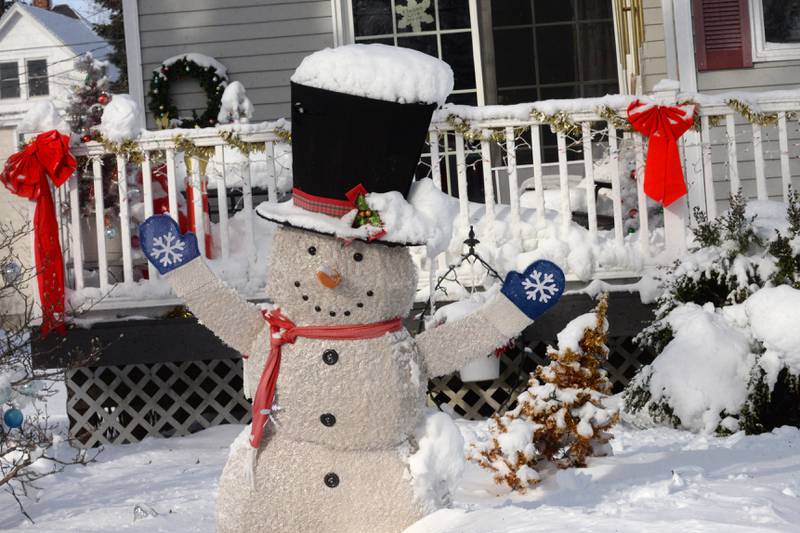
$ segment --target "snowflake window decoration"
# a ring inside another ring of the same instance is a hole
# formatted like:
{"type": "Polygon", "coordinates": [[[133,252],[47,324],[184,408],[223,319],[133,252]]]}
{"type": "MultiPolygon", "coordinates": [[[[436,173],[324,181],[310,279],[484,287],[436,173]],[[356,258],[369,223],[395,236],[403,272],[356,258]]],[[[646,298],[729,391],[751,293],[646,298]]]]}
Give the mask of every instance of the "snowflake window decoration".
{"type": "Polygon", "coordinates": [[[408,0],[407,5],[396,5],[395,9],[400,18],[397,24],[398,29],[410,27],[413,32],[417,33],[422,31],[422,24],[430,24],[434,22],[433,16],[427,12],[431,4],[431,0],[422,0],[420,3],[415,0],[408,0]]]}
{"type": "Polygon", "coordinates": [[[181,262],[183,258],[183,254],[186,244],[185,242],[178,240],[176,236],[170,230],[166,235],[155,237],[153,239],[152,255],[157,259],[162,266],[171,266],[181,262]]]}
{"type": "Polygon", "coordinates": [[[522,281],[523,288],[525,289],[528,300],[534,300],[542,303],[546,303],[560,290],[552,273],[543,274],[537,270],[533,270],[529,276],[522,281]]]}

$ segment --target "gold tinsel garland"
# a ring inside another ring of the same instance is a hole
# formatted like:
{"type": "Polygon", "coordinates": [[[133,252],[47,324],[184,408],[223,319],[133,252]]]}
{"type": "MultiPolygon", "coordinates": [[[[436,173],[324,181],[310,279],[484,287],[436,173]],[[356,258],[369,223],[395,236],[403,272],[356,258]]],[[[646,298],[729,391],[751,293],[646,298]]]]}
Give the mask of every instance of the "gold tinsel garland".
{"type": "Polygon", "coordinates": [[[239,135],[229,130],[223,130],[218,133],[221,139],[227,144],[238,149],[242,154],[249,155],[256,152],[264,152],[266,147],[264,142],[249,142],[243,141],[239,135]]]}
{"type": "Polygon", "coordinates": [[[124,159],[135,164],[141,164],[144,160],[144,154],[134,140],[130,139],[126,139],[120,143],[115,143],[99,134],[94,139],[104,147],[105,151],[124,158],[124,159]]]}
{"type": "Polygon", "coordinates": [[[290,144],[292,139],[291,132],[281,127],[274,127],[274,133],[283,143],[290,144]]]}

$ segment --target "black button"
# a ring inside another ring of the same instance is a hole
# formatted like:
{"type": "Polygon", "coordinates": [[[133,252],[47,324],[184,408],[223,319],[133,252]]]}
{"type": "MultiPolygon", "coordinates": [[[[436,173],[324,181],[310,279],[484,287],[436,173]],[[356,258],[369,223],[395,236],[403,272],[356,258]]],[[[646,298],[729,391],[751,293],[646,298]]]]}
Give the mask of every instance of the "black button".
{"type": "Polygon", "coordinates": [[[330,427],[334,426],[336,422],[336,418],[333,414],[329,413],[325,413],[320,416],[320,420],[323,425],[329,427],[330,427]]]}
{"type": "Polygon", "coordinates": [[[337,363],[339,357],[337,351],[330,349],[323,352],[322,358],[325,363],[329,365],[333,365],[337,363]]]}
{"type": "Polygon", "coordinates": [[[338,486],[340,482],[340,480],[337,474],[331,472],[325,475],[324,479],[324,483],[330,488],[334,488],[338,486]]]}

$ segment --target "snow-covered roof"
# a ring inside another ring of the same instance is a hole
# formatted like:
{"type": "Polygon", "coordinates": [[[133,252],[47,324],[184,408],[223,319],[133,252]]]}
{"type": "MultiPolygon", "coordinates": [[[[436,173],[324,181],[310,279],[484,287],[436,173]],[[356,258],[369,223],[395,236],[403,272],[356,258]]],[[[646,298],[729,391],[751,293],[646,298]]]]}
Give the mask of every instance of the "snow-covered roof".
{"type": "Polygon", "coordinates": [[[105,59],[112,51],[112,47],[101,37],[83,20],[74,18],[60,13],[39,8],[17,2],[0,19],[0,27],[6,24],[12,17],[17,12],[30,16],[35,20],[72,51],[76,56],[91,52],[97,59],[105,59]]]}

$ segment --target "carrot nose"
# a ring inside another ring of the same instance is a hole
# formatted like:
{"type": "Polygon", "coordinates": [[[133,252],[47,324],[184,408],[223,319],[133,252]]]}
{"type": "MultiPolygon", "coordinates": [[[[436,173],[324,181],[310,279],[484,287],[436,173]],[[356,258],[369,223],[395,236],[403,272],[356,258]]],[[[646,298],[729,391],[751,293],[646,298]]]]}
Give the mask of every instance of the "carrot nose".
{"type": "Polygon", "coordinates": [[[342,276],[334,269],[325,264],[324,266],[317,271],[316,276],[320,284],[327,288],[332,289],[336,288],[342,282],[342,276]]]}

